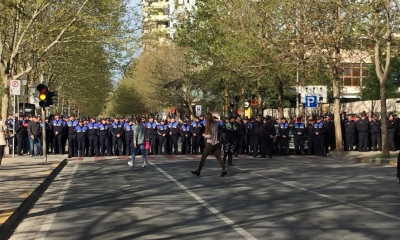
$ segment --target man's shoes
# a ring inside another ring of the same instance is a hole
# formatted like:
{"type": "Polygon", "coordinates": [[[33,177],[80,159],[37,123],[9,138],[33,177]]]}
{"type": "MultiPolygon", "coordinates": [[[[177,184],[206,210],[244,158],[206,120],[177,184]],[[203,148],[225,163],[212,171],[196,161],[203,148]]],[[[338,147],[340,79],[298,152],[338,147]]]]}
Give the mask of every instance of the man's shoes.
{"type": "Polygon", "coordinates": [[[131,161],[129,161],[128,164],[130,167],[133,167],[133,162],[131,161]]]}
{"type": "Polygon", "coordinates": [[[145,168],[147,166],[145,162],[142,164],[142,168],[145,168]]]}
{"type": "Polygon", "coordinates": [[[233,165],[235,164],[232,163],[228,164],[228,166],[235,166],[233,165]]]}
{"type": "Polygon", "coordinates": [[[196,170],[197,171],[191,171],[191,173],[197,176],[198,176],[200,175],[200,171],[196,170]]]}
{"type": "Polygon", "coordinates": [[[221,174],[220,177],[224,177],[228,174],[226,170],[224,172],[223,170],[221,174]]]}

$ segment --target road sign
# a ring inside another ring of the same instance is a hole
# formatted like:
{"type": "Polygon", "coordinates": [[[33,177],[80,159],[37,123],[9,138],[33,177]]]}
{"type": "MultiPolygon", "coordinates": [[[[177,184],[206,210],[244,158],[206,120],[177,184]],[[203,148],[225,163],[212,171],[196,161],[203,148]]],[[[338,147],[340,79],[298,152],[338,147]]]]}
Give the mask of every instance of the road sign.
{"type": "Polygon", "coordinates": [[[247,108],[250,106],[249,102],[245,101],[247,102],[244,102],[244,107],[247,108]]]}
{"type": "Polygon", "coordinates": [[[202,111],[202,106],[200,105],[196,105],[195,108],[195,112],[196,116],[200,116],[202,111]]]}
{"type": "Polygon", "coordinates": [[[317,106],[317,101],[318,97],[314,95],[310,96],[305,96],[305,108],[316,108],[317,106]]]}
{"type": "Polygon", "coordinates": [[[10,80],[10,95],[20,95],[20,80],[10,80]]]}

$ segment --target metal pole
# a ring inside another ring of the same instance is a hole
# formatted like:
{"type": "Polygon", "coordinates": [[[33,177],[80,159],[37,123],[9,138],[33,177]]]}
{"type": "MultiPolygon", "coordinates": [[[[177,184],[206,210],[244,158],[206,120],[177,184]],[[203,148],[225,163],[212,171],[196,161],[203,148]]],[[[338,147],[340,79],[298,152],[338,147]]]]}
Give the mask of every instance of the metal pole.
{"type": "Polygon", "coordinates": [[[300,91],[299,82],[299,69],[297,65],[296,78],[296,117],[299,116],[299,89],[300,91]]]}
{"type": "Polygon", "coordinates": [[[16,133],[15,135],[16,129],[16,122],[15,118],[16,102],[16,95],[14,95],[14,107],[12,117],[13,115],[13,135],[12,152],[12,158],[15,158],[15,141],[16,133]]]}
{"type": "Polygon", "coordinates": [[[43,142],[42,147],[43,145],[42,149],[43,157],[44,157],[46,162],[47,162],[47,151],[46,136],[47,138],[46,133],[46,121],[45,123],[46,117],[46,112],[45,108],[42,108],[42,134],[43,142]]]}
{"type": "Polygon", "coordinates": [[[25,84],[23,87],[23,114],[25,117],[25,109],[26,97],[25,88],[25,84]]]}

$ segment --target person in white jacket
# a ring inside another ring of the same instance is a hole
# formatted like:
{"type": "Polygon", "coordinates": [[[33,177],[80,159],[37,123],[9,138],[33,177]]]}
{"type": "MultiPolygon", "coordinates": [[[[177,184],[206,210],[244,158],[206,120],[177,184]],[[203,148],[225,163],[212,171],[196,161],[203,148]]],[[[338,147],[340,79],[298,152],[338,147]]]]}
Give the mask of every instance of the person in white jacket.
{"type": "Polygon", "coordinates": [[[2,120],[2,118],[0,115],[0,167],[4,155],[5,147],[6,143],[5,134],[7,130],[7,128],[5,124],[2,120]]]}

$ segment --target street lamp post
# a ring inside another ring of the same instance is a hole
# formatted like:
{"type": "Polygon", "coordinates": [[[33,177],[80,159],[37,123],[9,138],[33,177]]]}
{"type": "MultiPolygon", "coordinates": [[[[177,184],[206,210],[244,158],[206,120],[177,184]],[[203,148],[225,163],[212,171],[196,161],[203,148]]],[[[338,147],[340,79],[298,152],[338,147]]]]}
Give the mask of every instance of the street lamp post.
{"type": "Polygon", "coordinates": [[[25,110],[26,96],[25,89],[27,85],[27,80],[28,82],[27,76],[25,76],[20,80],[22,81],[23,89],[23,114],[25,117],[25,110]]]}

